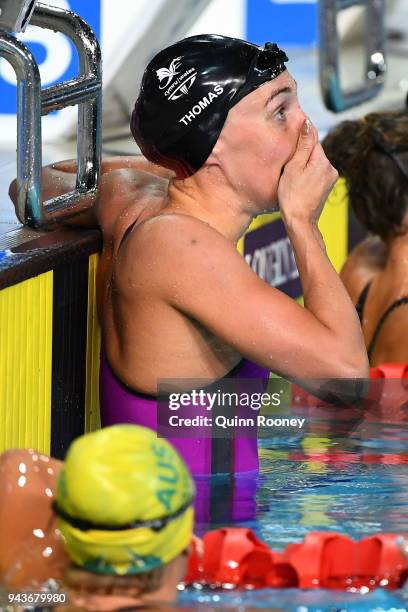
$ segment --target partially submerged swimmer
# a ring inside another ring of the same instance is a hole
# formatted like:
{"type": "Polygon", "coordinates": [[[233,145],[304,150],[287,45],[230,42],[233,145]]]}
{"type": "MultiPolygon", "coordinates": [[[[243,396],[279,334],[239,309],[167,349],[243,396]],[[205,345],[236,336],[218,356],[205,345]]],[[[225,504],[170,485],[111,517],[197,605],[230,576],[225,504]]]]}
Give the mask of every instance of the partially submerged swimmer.
{"type": "MultiPolygon", "coordinates": [[[[159,53],[147,67],[132,121],[133,133],[145,156],[168,170],[137,158],[120,159],[104,164],[100,196],[95,210],[105,241],[99,269],[99,311],[103,328],[104,347],[111,370],[133,393],[156,395],[158,378],[219,380],[240,364],[243,357],[287,378],[359,379],[368,377],[368,363],[359,322],[351,302],[326,253],[325,246],[317,225],[325,199],[337,178],[318,141],[316,129],[308,121],[297,100],[296,83],[285,67],[286,55],[269,42],[263,49],[245,42],[224,37],[205,35],[189,38],[159,53]],[[305,308],[257,277],[236,250],[236,243],[257,214],[279,209],[293,248],[303,289],[305,308]]],[[[73,186],[75,164],[67,162],[44,169],[44,195],[53,196],[73,186]]]]}
{"type": "Polygon", "coordinates": [[[62,466],[62,462],[32,450],[14,449],[0,455],[0,584],[11,590],[18,590],[23,587],[28,587],[38,591],[49,579],[61,580],[68,567],[69,560],[65,553],[57,528],[51,504],[56,488],[57,478],[62,466]]]}
{"type": "Polygon", "coordinates": [[[408,148],[407,143],[408,115],[404,112],[373,113],[359,120],[342,122],[328,134],[323,144],[327,156],[346,180],[349,202],[361,224],[369,232],[369,236],[351,252],[341,272],[341,277],[361,316],[363,332],[372,366],[389,362],[408,362],[408,327],[407,323],[408,301],[408,192],[407,188],[408,172],[408,148]]]}
{"type": "Polygon", "coordinates": [[[103,315],[108,360],[116,373],[132,388],[146,393],[157,394],[157,378],[221,378],[237,365],[243,356],[287,377],[354,378],[367,376],[367,362],[357,319],[343,286],[329,262],[317,224],[325,198],[337,177],[318,143],[316,130],[311,127],[298,103],[295,82],[285,67],[286,55],[271,43],[263,49],[242,41],[212,35],[189,38],[159,53],[147,67],[130,126],[145,157],[174,171],[176,175],[159,195],[144,203],[143,210],[132,208],[116,240],[116,260],[108,274],[103,315]],[[256,215],[279,207],[297,258],[305,296],[306,309],[259,279],[236,252],[236,243],[256,215]],[[171,84],[163,88],[158,78],[160,68],[180,56],[179,75],[196,76],[184,97],[171,84]],[[346,320],[350,331],[344,338],[346,320]]]}
{"type": "Polygon", "coordinates": [[[62,590],[68,593],[69,602],[95,611],[175,601],[177,584],[184,578],[189,546],[192,538],[194,485],[182,459],[166,440],[158,440],[150,430],[130,425],[120,425],[80,437],[71,446],[64,463],[24,450],[10,451],[0,457],[0,489],[5,492],[0,504],[0,582],[10,589],[39,589],[50,577],[60,582],[62,590]],[[17,522],[9,520],[13,512],[18,513],[17,522]],[[51,507],[54,498],[56,520],[51,507]],[[64,552],[59,531],[65,544],[64,552]]]}

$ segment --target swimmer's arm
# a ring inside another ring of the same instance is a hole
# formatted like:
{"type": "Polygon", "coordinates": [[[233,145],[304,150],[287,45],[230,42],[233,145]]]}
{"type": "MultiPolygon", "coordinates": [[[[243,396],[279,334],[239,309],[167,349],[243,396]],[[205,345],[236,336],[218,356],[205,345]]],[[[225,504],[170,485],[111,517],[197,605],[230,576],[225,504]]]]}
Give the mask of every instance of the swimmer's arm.
{"type": "Polygon", "coordinates": [[[316,128],[306,120],[300,132],[296,149],[293,156],[285,166],[278,187],[278,194],[281,216],[294,252],[303,292],[305,309],[317,323],[315,342],[315,351],[330,350],[330,341],[325,340],[326,331],[333,342],[332,351],[325,357],[340,364],[338,378],[360,378],[367,379],[369,375],[368,359],[357,313],[339,277],[327,256],[324,241],[318,227],[318,221],[328,194],[338,178],[338,174],[325,155],[319,140],[316,128]],[[321,338],[325,344],[320,343],[321,338]]]}
{"type": "Polygon", "coordinates": [[[303,277],[307,307],[303,308],[286,295],[259,279],[231,244],[213,229],[195,219],[173,216],[159,217],[143,224],[124,248],[117,268],[126,271],[120,289],[131,298],[133,283],[148,294],[158,292],[161,299],[201,324],[244,356],[289,379],[310,378],[336,379],[341,378],[368,378],[368,362],[360,327],[355,310],[341,282],[322,249],[319,239],[314,235],[306,235],[306,228],[300,241],[303,246],[294,245],[306,261],[299,271],[303,277]],[[135,261],[138,262],[136,279],[131,279],[135,261]]]}
{"type": "MultiPolygon", "coordinates": [[[[345,375],[338,378],[369,378],[369,370],[368,359],[360,324],[356,311],[340,279],[327,256],[324,241],[316,223],[304,220],[299,220],[291,224],[287,222],[286,227],[293,249],[302,286],[304,299],[304,306],[317,321],[328,330],[337,346],[331,354],[330,359],[335,360],[339,359],[343,364],[345,375]],[[347,366],[350,370],[347,376],[347,366]]],[[[316,349],[321,351],[320,332],[316,339],[316,349]]]]}
{"type": "MultiPolygon", "coordinates": [[[[112,171],[128,168],[141,170],[169,179],[174,177],[176,175],[171,170],[162,167],[149,161],[141,155],[135,155],[131,156],[119,156],[102,158],[101,169],[102,174],[112,171]]],[[[76,173],[76,160],[66,160],[49,166],[63,172],[72,173],[76,173]]]]}
{"type": "MultiPolygon", "coordinates": [[[[43,167],[41,173],[41,189],[42,201],[45,202],[53,198],[70,192],[74,190],[76,185],[76,162],[61,162],[61,167],[58,163],[43,167]]],[[[64,224],[89,228],[97,228],[98,224],[93,205],[93,199],[91,195],[89,198],[89,208],[81,214],[67,220],[64,224]]],[[[10,185],[9,190],[9,196],[16,208],[17,202],[17,181],[15,178],[10,185]]]]}
{"type": "MultiPolygon", "coordinates": [[[[42,197],[43,201],[68,193],[75,190],[77,162],[76,160],[66,160],[46,166],[42,169],[41,179],[42,197]]],[[[143,157],[139,155],[137,156],[103,158],[101,166],[101,171],[102,177],[115,170],[128,169],[142,170],[164,178],[173,178],[174,172],[156,165],[150,162],[143,157]]],[[[82,213],[65,221],[64,224],[92,228],[98,228],[100,225],[99,213],[101,208],[101,203],[106,209],[106,199],[104,200],[103,195],[104,183],[109,182],[109,176],[107,181],[101,181],[101,193],[97,202],[94,202],[92,196],[90,196],[89,209],[82,213]]],[[[15,179],[11,184],[9,190],[9,195],[15,206],[17,199],[17,183],[15,179]]]]}

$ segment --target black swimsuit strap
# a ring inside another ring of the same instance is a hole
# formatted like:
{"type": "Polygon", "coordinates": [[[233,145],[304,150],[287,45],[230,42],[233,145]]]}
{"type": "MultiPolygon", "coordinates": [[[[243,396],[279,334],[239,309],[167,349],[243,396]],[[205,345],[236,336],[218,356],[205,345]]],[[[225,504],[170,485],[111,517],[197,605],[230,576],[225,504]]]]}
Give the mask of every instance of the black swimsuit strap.
{"type": "Polygon", "coordinates": [[[129,225],[125,231],[121,239],[118,248],[118,252],[121,247],[137,222],[137,219],[129,225]]]}
{"type": "Polygon", "coordinates": [[[370,281],[363,289],[359,296],[356,304],[355,307],[361,323],[362,324],[364,307],[366,302],[369,289],[371,285],[370,281]]]}
{"type": "Polygon", "coordinates": [[[373,351],[379,335],[387,317],[397,308],[405,304],[408,304],[408,295],[397,300],[392,304],[388,307],[379,320],[372,338],[367,351],[369,359],[370,360],[373,351]]]}

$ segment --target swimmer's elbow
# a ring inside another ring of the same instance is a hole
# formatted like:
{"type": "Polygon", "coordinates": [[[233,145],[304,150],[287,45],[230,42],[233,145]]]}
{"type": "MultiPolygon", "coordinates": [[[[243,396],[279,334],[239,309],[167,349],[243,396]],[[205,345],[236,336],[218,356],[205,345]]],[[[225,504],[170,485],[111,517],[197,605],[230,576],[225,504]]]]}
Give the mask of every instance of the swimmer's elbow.
{"type": "Polygon", "coordinates": [[[347,369],[345,372],[345,378],[357,380],[368,380],[370,377],[370,370],[368,365],[366,366],[362,364],[361,365],[360,367],[359,367],[347,369]]]}
{"type": "Polygon", "coordinates": [[[336,375],[338,382],[339,399],[344,403],[353,404],[359,404],[365,397],[369,390],[369,384],[370,372],[368,359],[365,349],[361,351],[361,355],[347,355],[343,360],[339,360],[338,365],[338,371],[336,375]]]}
{"type": "Polygon", "coordinates": [[[341,407],[350,406],[361,405],[368,394],[369,388],[369,379],[351,378],[337,379],[327,379],[323,381],[314,381],[308,384],[308,389],[313,395],[326,402],[335,406],[341,407]]]}
{"type": "Polygon", "coordinates": [[[346,382],[342,386],[344,402],[350,404],[360,404],[366,397],[369,391],[370,385],[369,373],[362,370],[350,372],[344,380],[346,382]]]}
{"type": "Polygon", "coordinates": [[[365,347],[362,347],[360,351],[349,352],[341,362],[342,373],[341,378],[356,379],[369,379],[370,375],[370,368],[367,353],[365,347]]]}

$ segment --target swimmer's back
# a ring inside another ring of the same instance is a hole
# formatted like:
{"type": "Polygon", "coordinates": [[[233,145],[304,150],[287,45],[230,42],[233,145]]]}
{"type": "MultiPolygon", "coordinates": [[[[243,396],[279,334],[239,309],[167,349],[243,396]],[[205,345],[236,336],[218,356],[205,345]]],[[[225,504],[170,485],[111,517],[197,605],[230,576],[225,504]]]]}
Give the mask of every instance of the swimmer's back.
{"type": "Polygon", "coordinates": [[[341,272],[341,277],[353,301],[360,311],[362,328],[367,348],[371,346],[370,357],[370,364],[374,366],[388,362],[408,362],[408,331],[407,318],[408,306],[402,302],[398,308],[391,310],[379,328],[379,324],[384,314],[394,305],[408,294],[408,287],[406,280],[408,271],[403,261],[397,261],[388,258],[387,248],[383,241],[377,236],[370,236],[357,246],[350,254],[341,272]]]}
{"type": "Polygon", "coordinates": [[[376,236],[369,236],[355,247],[349,254],[340,274],[342,280],[354,304],[356,304],[361,293],[366,285],[374,279],[385,267],[387,255],[386,250],[386,246],[380,238],[376,236]]]}
{"type": "Polygon", "coordinates": [[[367,287],[362,314],[362,327],[366,345],[369,350],[370,364],[374,366],[389,362],[408,362],[408,285],[406,281],[406,271],[405,277],[401,275],[401,271],[395,270],[391,272],[388,267],[376,276],[367,287]]]}
{"type": "Polygon", "coordinates": [[[98,308],[100,316],[103,317],[103,312],[112,273],[113,259],[128,228],[138,220],[144,208],[151,209],[152,214],[157,202],[159,206],[163,203],[169,179],[164,176],[156,176],[144,169],[146,163],[140,162],[141,168],[123,168],[113,169],[101,175],[100,198],[96,206],[96,214],[99,225],[103,233],[103,249],[98,268],[98,308]]]}
{"type": "MultiPolygon", "coordinates": [[[[156,275],[166,268],[166,258],[162,252],[166,235],[176,245],[182,238],[184,231],[193,231],[198,238],[202,232],[218,234],[203,222],[188,216],[175,213],[162,214],[167,202],[168,179],[133,170],[125,171],[120,170],[104,175],[104,202],[99,208],[99,220],[104,236],[104,247],[98,271],[98,295],[99,311],[103,326],[105,348],[111,366],[119,378],[134,389],[147,393],[156,393],[156,381],[158,377],[183,378],[207,378],[212,380],[220,378],[236,366],[241,358],[240,354],[224,343],[201,325],[167,302],[160,294],[160,280],[156,275]]],[[[177,274],[175,274],[174,291],[177,295],[177,274]]],[[[219,233],[217,239],[227,242],[219,233]]],[[[234,251],[232,243],[229,248],[234,251]]]]}

